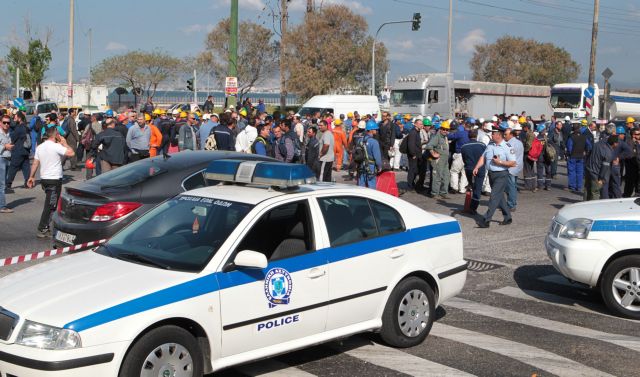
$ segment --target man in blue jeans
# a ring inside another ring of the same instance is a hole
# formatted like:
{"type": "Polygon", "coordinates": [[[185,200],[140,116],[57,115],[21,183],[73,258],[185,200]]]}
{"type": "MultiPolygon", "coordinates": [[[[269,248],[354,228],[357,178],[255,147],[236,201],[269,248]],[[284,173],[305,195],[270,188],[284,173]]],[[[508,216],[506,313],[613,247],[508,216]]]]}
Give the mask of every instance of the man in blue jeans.
{"type": "Polygon", "coordinates": [[[522,143],[515,135],[513,131],[521,128],[520,124],[514,124],[516,125],[509,124],[505,132],[505,139],[516,155],[516,167],[509,167],[508,185],[506,190],[507,196],[507,205],[510,209],[511,212],[516,211],[518,191],[517,188],[517,178],[523,168],[524,147],[522,143]]]}
{"type": "Polygon", "coordinates": [[[10,119],[8,116],[4,116],[1,120],[0,129],[0,213],[12,213],[13,211],[6,206],[5,187],[6,175],[13,146],[9,135],[10,119]]]}
{"type": "Polygon", "coordinates": [[[584,161],[585,157],[589,154],[592,148],[591,143],[584,130],[589,130],[587,129],[581,129],[580,125],[575,124],[573,130],[573,132],[568,139],[566,145],[567,149],[568,161],[567,165],[568,171],[568,190],[579,193],[583,191],[584,161]]]}

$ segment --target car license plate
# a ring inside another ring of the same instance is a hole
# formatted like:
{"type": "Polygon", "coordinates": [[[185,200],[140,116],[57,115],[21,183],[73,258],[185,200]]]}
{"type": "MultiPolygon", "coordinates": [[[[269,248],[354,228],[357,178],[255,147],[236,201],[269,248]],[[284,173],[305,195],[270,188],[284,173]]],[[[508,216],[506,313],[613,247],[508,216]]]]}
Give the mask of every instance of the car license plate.
{"type": "Polygon", "coordinates": [[[59,231],[56,231],[54,238],[58,241],[71,245],[73,245],[75,241],[76,237],[76,235],[71,234],[59,231]]]}

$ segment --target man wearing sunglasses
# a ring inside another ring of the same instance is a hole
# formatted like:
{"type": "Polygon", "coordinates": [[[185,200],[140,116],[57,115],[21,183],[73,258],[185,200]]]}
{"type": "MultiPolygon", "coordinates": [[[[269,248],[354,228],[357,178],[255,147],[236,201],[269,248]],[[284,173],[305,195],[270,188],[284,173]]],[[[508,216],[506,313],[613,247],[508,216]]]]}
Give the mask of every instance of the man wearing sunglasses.
{"type": "Polygon", "coordinates": [[[5,188],[6,174],[12,150],[14,145],[12,143],[9,135],[10,119],[7,115],[1,118],[0,133],[0,213],[12,213],[13,211],[6,206],[5,188]]]}

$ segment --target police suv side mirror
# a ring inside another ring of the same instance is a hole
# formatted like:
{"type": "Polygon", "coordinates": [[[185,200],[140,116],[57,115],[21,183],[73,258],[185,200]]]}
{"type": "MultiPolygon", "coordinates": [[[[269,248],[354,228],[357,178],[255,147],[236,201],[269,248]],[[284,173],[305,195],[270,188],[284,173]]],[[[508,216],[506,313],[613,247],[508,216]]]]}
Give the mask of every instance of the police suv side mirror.
{"type": "Polygon", "coordinates": [[[243,250],[237,254],[233,262],[235,266],[239,267],[243,267],[263,269],[267,267],[268,263],[266,256],[262,253],[250,250],[243,250]]]}

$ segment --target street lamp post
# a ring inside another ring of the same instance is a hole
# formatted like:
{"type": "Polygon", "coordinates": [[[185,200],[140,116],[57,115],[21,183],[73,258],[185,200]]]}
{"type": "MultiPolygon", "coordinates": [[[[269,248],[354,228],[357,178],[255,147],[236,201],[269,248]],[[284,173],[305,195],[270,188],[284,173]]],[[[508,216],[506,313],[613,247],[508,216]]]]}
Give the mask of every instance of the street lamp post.
{"type": "Polygon", "coordinates": [[[380,25],[376,32],[372,45],[372,58],[371,81],[371,95],[375,95],[375,51],[376,43],[378,35],[382,28],[386,25],[392,24],[411,23],[413,24],[412,30],[417,31],[420,26],[420,13],[414,13],[414,16],[412,20],[404,21],[396,21],[386,22],[380,25]]]}

